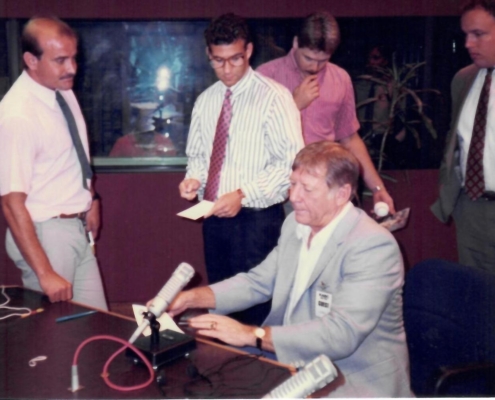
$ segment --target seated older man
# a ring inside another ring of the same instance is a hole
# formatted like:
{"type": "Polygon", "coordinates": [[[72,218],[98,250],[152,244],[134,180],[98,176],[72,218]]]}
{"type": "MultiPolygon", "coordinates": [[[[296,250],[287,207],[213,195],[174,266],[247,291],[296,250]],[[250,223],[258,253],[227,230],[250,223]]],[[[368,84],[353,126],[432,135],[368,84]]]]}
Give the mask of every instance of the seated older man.
{"type": "Polygon", "coordinates": [[[173,317],[188,308],[210,308],[216,313],[202,315],[189,319],[189,325],[202,335],[219,339],[233,346],[257,346],[265,351],[274,353],[279,361],[299,366],[325,353],[339,369],[342,377],[339,386],[328,395],[339,397],[410,397],[409,366],[402,313],[402,291],[404,270],[400,251],[392,235],[350,202],[355,190],[359,173],[359,164],[353,155],[338,144],[326,141],[310,144],[298,153],[292,168],[290,198],[295,211],[287,217],[277,246],[262,263],[249,271],[212,285],[181,292],[168,310],[173,317]],[[262,327],[248,326],[222,315],[241,310],[272,298],[272,308],[262,327]]]}

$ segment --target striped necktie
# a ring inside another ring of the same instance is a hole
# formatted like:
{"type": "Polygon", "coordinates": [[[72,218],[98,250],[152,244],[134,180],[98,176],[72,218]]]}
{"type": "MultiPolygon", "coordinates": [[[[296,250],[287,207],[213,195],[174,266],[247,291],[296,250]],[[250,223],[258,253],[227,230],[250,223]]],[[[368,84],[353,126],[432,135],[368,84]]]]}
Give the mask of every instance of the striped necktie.
{"type": "Polygon", "coordinates": [[[232,106],[230,100],[232,93],[230,89],[227,89],[224,99],[221,112],[217,124],[210,162],[207,181],[205,188],[204,197],[205,200],[214,201],[216,200],[220,183],[220,174],[226,153],[226,147],[228,138],[230,123],[232,116],[232,106]]]}

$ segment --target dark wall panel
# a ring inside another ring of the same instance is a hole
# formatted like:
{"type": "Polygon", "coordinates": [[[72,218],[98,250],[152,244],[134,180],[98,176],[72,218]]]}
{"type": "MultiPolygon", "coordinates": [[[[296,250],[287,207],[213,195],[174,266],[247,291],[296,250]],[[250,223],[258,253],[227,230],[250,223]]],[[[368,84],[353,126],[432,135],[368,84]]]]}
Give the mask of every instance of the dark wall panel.
{"type": "Polygon", "coordinates": [[[2,0],[0,4],[0,17],[29,17],[33,15],[51,13],[64,18],[144,18],[202,18],[216,16],[226,12],[234,12],[250,18],[301,17],[315,10],[325,9],[337,16],[432,16],[458,15],[460,0],[418,0],[414,1],[392,0],[373,1],[367,0],[350,0],[346,1],[332,0],[295,1],[291,0],[253,0],[249,1],[239,0],[142,0],[138,2],[129,0],[87,0],[83,1],[67,0],[2,0]]]}

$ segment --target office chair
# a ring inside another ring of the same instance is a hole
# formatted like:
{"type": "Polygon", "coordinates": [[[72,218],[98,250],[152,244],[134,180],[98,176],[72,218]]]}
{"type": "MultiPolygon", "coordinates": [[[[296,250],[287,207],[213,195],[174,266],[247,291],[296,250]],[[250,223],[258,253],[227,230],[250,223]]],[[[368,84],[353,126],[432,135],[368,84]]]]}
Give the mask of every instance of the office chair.
{"type": "Polygon", "coordinates": [[[410,359],[412,389],[417,396],[464,396],[495,395],[495,275],[473,267],[468,267],[442,260],[433,259],[424,261],[416,265],[406,274],[404,290],[404,320],[410,359]]]}

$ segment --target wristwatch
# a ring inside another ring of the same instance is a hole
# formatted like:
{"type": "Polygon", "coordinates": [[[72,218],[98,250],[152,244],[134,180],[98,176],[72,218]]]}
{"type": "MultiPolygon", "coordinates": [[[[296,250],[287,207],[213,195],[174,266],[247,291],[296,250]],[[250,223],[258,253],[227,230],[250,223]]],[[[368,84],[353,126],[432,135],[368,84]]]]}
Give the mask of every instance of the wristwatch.
{"type": "Polygon", "coordinates": [[[256,338],[256,347],[260,350],[262,350],[262,340],[265,335],[266,335],[266,331],[262,328],[259,327],[255,329],[254,334],[256,338]]]}

